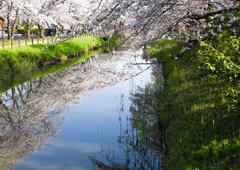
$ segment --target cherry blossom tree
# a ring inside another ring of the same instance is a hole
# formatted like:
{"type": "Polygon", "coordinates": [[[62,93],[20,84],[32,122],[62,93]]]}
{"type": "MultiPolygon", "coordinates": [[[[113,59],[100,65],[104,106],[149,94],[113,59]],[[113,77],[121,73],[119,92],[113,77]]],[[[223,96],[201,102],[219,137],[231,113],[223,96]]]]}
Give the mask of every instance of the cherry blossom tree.
{"type": "MultiPolygon", "coordinates": [[[[134,39],[133,40],[137,46],[135,47],[140,47],[142,44],[149,43],[156,40],[161,38],[166,35],[171,31],[178,29],[184,26],[191,27],[189,31],[190,34],[196,36],[200,33],[202,29],[197,23],[201,20],[207,19],[209,17],[216,17],[222,15],[223,12],[232,12],[236,10],[239,11],[238,5],[238,1],[234,0],[167,0],[131,0],[127,1],[123,0],[105,1],[101,0],[97,1],[90,1],[95,4],[96,8],[97,9],[93,9],[92,17],[96,20],[91,22],[99,23],[103,23],[107,26],[115,24],[120,21],[127,23],[133,26],[133,31],[131,35],[134,39]]],[[[200,26],[208,26],[206,22],[200,26]]],[[[234,20],[234,16],[229,16],[232,17],[234,20]]]]}
{"type": "MultiPolygon", "coordinates": [[[[133,26],[129,37],[135,43],[136,47],[140,47],[151,42],[161,38],[165,35],[174,30],[181,30],[189,33],[191,37],[202,38],[201,32],[205,27],[209,26],[209,22],[204,22],[204,20],[210,17],[219,17],[223,16],[223,12],[233,13],[235,10],[239,11],[238,5],[239,1],[235,0],[152,0],[90,0],[86,1],[70,0],[0,0],[0,11],[9,21],[14,23],[17,21],[28,21],[34,23],[38,23],[41,30],[45,27],[51,25],[74,28],[74,26],[82,24],[88,25],[88,30],[98,30],[95,28],[100,25],[105,26],[104,30],[120,22],[133,26]],[[199,21],[201,21],[202,25],[199,25],[199,21]]],[[[229,15],[232,20],[236,20],[236,16],[232,15],[229,15]]],[[[176,35],[171,35],[172,37],[180,35],[176,35]]]]}
{"type": "MultiPolygon", "coordinates": [[[[15,21],[13,22],[16,23],[16,22],[18,18],[18,14],[19,8],[17,6],[19,5],[19,1],[16,1],[15,3],[12,1],[1,1],[0,6],[2,7],[0,8],[5,17],[7,21],[8,33],[8,39],[10,39],[12,35],[11,33],[12,31],[10,27],[11,21],[15,21]]],[[[14,32],[15,26],[15,24],[14,24],[12,28],[14,32]]]]}
{"type": "Polygon", "coordinates": [[[6,0],[0,0],[0,11],[4,6],[8,5],[6,3],[6,0]]]}

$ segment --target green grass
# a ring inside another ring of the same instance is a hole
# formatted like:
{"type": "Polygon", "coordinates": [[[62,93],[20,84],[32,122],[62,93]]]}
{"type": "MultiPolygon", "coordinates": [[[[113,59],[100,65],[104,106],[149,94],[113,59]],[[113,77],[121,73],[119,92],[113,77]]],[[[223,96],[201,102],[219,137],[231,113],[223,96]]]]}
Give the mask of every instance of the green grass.
{"type": "Polygon", "coordinates": [[[31,71],[27,70],[24,71],[19,74],[15,75],[13,78],[5,80],[0,80],[0,93],[2,93],[8,90],[26,82],[28,82],[35,79],[52,73],[57,72],[63,69],[72,65],[80,62],[87,58],[88,58],[96,54],[103,52],[105,49],[103,48],[96,51],[90,51],[80,56],[69,60],[64,63],[60,63],[52,66],[44,67],[40,69],[36,68],[37,69],[31,69],[31,71]]]}
{"type": "Polygon", "coordinates": [[[199,46],[194,49],[183,54],[181,52],[184,43],[165,40],[161,40],[153,44],[149,51],[153,58],[157,58],[159,62],[170,61],[163,64],[165,78],[164,83],[164,89],[159,96],[160,104],[158,107],[160,124],[164,127],[166,150],[167,153],[165,161],[166,169],[239,169],[240,155],[240,142],[239,138],[240,120],[240,110],[239,105],[236,111],[229,112],[228,109],[229,104],[225,93],[229,86],[228,82],[223,81],[220,83],[214,80],[206,80],[201,75],[205,71],[199,69],[198,54],[199,46]],[[177,56],[177,59],[173,59],[173,56],[177,56]]]}
{"type": "Polygon", "coordinates": [[[87,38],[83,39],[75,39],[57,44],[57,45],[53,44],[49,44],[47,50],[45,47],[48,45],[46,44],[31,45],[27,46],[17,47],[2,49],[0,49],[0,75],[3,75],[8,72],[17,72],[22,71],[29,68],[30,67],[35,67],[39,64],[46,62],[53,59],[61,59],[63,55],[64,56],[68,55],[73,54],[80,51],[87,51],[87,50],[105,43],[106,42],[102,40],[97,38],[87,38]],[[45,50],[41,49],[45,48],[45,50]]]}

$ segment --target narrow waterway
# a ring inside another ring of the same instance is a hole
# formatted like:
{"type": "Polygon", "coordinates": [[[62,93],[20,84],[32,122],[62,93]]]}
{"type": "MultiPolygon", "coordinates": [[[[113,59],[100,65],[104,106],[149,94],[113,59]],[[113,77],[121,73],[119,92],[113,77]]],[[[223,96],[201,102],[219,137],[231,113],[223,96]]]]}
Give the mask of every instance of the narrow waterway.
{"type": "Polygon", "coordinates": [[[0,143],[1,169],[10,168],[25,170],[59,170],[64,169],[68,170],[91,169],[156,169],[160,164],[160,159],[153,151],[149,151],[151,158],[150,163],[145,160],[142,156],[150,156],[146,154],[141,154],[137,148],[130,148],[126,142],[135,141],[136,136],[134,136],[136,130],[131,125],[132,113],[130,112],[131,102],[130,97],[139,87],[143,87],[151,81],[152,68],[150,64],[141,64],[147,62],[141,57],[142,51],[132,52],[122,49],[107,53],[98,54],[79,63],[66,68],[58,72],[54,73],[32,80],[0,94],[0,107],[1,111],[0,134],[1,134],[0,143]]]}

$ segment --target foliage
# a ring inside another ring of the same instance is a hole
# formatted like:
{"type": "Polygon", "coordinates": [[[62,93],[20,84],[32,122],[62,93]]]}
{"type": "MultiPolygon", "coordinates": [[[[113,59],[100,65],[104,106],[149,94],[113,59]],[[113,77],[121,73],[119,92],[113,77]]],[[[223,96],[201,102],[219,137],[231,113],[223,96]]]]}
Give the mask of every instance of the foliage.
{"type": "Polygon", "coordinates": [[[21,27],[23,28],[18,28],[17,30],[17,34],[25,34],[26,32],[25,28],[21,27]]]}
{"type": "Polygon", "coordinates": [[[237,163],[239,161],[240,155],[240,151],[239,153],[240,147],[240,140],[238,140],[231,142],[227,139],[217,142],[216,140],[210,142],[209,145],[205,146],[201,146],[203,147],[197,151],[193,151],[192,155],[195,160],[198,160],[198,162],[195,161],[194,164],[196,164],[196,166],[200,167],[204,164],[203,168],[205,169],[210,167],[208,164],[209,160],[212,160],[212,166],[219,167],[228,168],[232,166],[233,162],[237,163]]]}
{"type": "Polygon", "coordinates": [[[38,28],[31,28],[30,33],[33,34],[38,35],[40,33],[38,28]]]}
{"type": "Polygon", "coordinates": [[[113,36],[108,39],[108,45],[110,49],[112,49],[118,46],[120,46],[121,40],[122,39],[118,36],[114,36],[116,35],[113,36]]]}
{"type": "Polygon", "coordinates": [[[152,56],[157,58],[158,62],[162,62],[165,76],[164,85],[164,89],[161,96],[155,99],[161,102],[155,112],[159,113],[158,118],[162,124],[165,138],[166,150],[165,167],[168,169],[219,169],[228,168],[239,169],[239,163],[240,159],[239,150],[239,139],[240,119],[239,115],[240,111],[239,101],[236,97],[235,93],[229,94],[228,92],[230,88],[239,89],[239,73],[237,67],[239,67],[239,61],[237,44],[238,38],[227,34],[223,34],[213,39],[204,41],[198,46],[184,52],[180,51],[183,47],[184,43],[174,42],[176,41],[161,40],[151,45],[152,56]],[[168,55],[169,47],[174,50],[168,55]]]}
{"type": "Polygon", "coordinates": [[[236,105],[239,104],[240,90],[240,57],[239,59],[240,51],[240,38],[236,36],[230,36],[226,33],[222,33],[212,40],[210,40],[201,43],[202,48],[199,52],[199,68],[204,71],[204,78],[209,79],[213,79],[220,83],[225,82],[229,84],[229,86],[225,93],[229,104],[229,111],[236,110],[236,105]]]}

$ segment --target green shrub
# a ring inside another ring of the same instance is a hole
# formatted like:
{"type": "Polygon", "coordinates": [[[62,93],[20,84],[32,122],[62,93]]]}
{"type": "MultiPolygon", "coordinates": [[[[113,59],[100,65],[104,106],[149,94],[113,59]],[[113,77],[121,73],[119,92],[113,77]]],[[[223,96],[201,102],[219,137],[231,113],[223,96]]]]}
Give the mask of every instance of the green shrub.
{"type": "Polygon", "coordinates": [[[17,31],[18,34],[25,34],[26,31],[25,28],[18,28],[17,31]]]}
{"type": "Polygon", "coordinates": [[[38,35],[39,31],[39,29],[37,28],[31,28],[30,33],[33,34],[38,35]]]}

